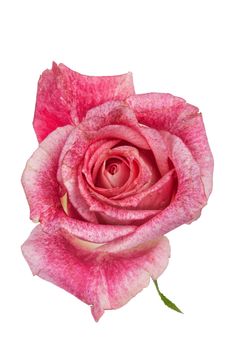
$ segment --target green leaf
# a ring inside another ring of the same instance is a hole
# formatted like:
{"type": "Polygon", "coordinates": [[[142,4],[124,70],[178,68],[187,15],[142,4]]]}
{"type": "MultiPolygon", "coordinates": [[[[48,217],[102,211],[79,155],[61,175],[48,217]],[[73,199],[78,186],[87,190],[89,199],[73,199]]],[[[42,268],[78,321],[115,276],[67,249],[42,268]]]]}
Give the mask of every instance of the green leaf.
{"type": "Polygon", "coordinates": [[[161,292],[159,289],[158,285],[157,280],[153,280],[154,283],[158,293],[161,299],[167,307],[168,307],[174,310],[175,311],[176,311],[183,314],[183,312],[171,301],[162,293],[161,292]]]}

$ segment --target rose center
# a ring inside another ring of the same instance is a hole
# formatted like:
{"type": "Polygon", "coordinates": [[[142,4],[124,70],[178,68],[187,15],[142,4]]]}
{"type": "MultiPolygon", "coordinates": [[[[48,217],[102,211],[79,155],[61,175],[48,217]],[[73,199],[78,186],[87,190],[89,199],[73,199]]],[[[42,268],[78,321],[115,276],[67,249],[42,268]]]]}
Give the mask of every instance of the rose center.
{"type": "Polygon", "coordinates": [[[130,170],[126,163],[122,160],[114,157],[115,158],[110,158],[106,160],[107,161],[103,164],[103,168],[99,175],[98,179],[99,184],[101,181],[103,188],[104,182],[105,184],[104,178],[105,176],[109,185],[114,188],[115,187],[121,187],[127,180],[128,179],[130,170]]]}
{"type": "Polygon", "coordinates": [[[107,169],[108,172],[112,175],[114,175],[118,170],[118,168],[117,164],[111,164],[107,169]]]}
{"type": "Polygon", "coordinates": [[[106,163],[105,168],[108,173],[112,175],[116,174],[120,169],[121,167],[122,161],[119,159],[115,158],[111,158],[106,161],[106,163]]]}

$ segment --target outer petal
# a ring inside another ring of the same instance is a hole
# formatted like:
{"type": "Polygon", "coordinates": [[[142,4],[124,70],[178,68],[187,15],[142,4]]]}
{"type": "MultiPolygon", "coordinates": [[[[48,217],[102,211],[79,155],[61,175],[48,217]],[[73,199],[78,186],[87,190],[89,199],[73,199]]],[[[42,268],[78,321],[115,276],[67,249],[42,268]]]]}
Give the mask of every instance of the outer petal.
{"type": "Polygon", "coordinates": [[[59,185],[57,181],[57,170],[60,154],[66,140],[73,128],[73,127],[69,125],[62,128],[58,128],[52,133],[42,142],[37,150],[36,150],[28,161],[22,176],[22,184],[24,188],[30,208],[31,215],[30,216],[32,220],[37,221],[47,218],[49,220],[53,218],[58,209],[61,205],[59,195],[59,185]]]}
{"type": "MultiPolygon", "coordinates": [[[[111,225],[101,225],[88,222],[84,222],[77,219],[70,218],[65,215],[61,206],[59,191],[59,184],[57,180],[57,171],[59,156],[66,140],[71,131],[75,127],[69,126],[57,129],[53,132],[41,143],[39,147],[28,161],[22,177],[22,182],[30,207],[31,219],[37,222],[40,221],[47,230],[52,227],[52,229],[60,226],[82,239],[83,238],[89,241],[101,243],[112,240],[122,235],[126,235],[134,231],[135,227],[126,225],[124,227],[111,225]]],[[[89,212],[89,209],[83,206],[83,211],[89,212]]]]}
{"type": "Polygon", "coordinates": [[[40,78],[38,85],[37,100],[33,125],[39,141],[42,141],[47,135],[58,127],[69,124],[76,125],[81,121],[89,109],[110,100],[123,100],[134,93],[133,81],[131,73],[114,76],[99,77],[82,75],[68,68],[62,64],[53,63],[52,69],[44,71],[40,78]]]}
{"type": "Polygon", "coordinates": [[[130,225],[115,225],[97,224],[83,221],[66,216],[62,210],[60,211],[53,220],[46,222],[42,224],[44,230],[49,233],[56,231],[62,230],[71,234],[81,239],[86,241],[100,244],[108,242],[120,237],[129,235],[135,231],[136,226],[130,225]]]}
{"type": "Polygon", "coordinates": [[[200,167],[202,179],[205,187],[206,196],[209,197],[212,189],[213,165],[213,159],[207,138],[201,114],[199,113],[198,108],[186,103],[186,101],[178,97],[173,96],[169,94],[153,93],[148,94],[136,95],[127,99],[127,102],[134,111],[140,123],[145,124],[156,129],[168,131],[172,134],[179,136],[187,146],[200,167]]]}
{"type": "Polygon", "coordinates": [[[42,278],[51,282],[66,290],[88,304],[92,305],[92,314],[96,321],[100,318],[106,309],[115,309],[121,307],[145,287],[149,284],[150,278],[157,279],[167,266],[170,253],[169,243],[167,239],[163,238],[144,248],[144,251],[124,252],[120,254],[105,254],[92,250],[83,249],[75,241],[64,235],[62,233],[49,235],[42,231],[41,227],[39,224],[32,232],[29,238],[22,246],[22,251],[34,275],[36,274],[42,278]]]}

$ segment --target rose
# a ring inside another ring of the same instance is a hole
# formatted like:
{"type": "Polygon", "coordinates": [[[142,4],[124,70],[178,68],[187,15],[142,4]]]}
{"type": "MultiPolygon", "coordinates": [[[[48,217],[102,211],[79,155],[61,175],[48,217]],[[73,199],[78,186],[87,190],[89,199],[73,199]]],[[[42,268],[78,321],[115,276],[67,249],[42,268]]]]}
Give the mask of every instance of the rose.
{"type": "Polygon", "coordinates": [[[209,197],[212,187],[213,160],[206,136],[201,114],[196,107],[186,103],[183,99],[167,94],[154,93],[135,95],[131,74],[108,77],[93,77],[81,75],[62,65],[53,64],[52,70],[46,70],[39,79],[34,125],[39,142],[39,147],[28,161],[22,177],[22,182],[30,207],[31,219],[40,223],[33,231],[22,247],[23,253],[33,273],[56,284],[92,306],[93,317],[98,320],[106,309],[119,308],[149,284],[150,277],[157,279],[167,266],[169,257],[169,242],[163,235],[182,224],[190,222],[198,218],[209,197]]]}

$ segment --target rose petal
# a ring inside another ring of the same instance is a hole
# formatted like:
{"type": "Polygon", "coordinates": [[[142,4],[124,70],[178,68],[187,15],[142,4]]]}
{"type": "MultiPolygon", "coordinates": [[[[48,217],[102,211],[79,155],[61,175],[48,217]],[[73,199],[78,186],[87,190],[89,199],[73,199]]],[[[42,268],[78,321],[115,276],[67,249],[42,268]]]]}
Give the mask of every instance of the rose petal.
{"type": "Polygon", "coordinates": [[[79,215],[85,220],[92,223],[98,223],[95,213],[90,211],[89,207],[86,201],[81,194],[78,183],[75,180],[77,179],[72,179],[74,180],[69,181],[69,185],[66,184],[66,188],[69,192],[69,199],[72,205],[76,210],[79,215]]]}
{"type": "MultiPolygon", "coordinates": [[[[119,146],[114,148],[108,152],[107,156],[124,160],[125,159],[128,166],[127,168],[131,170],[128,177],[128,181],[125,182],[115,193],[111,190],[111,194],[117,197],[119,192],[124,192],[126,195],[131,189],[135,191],[139,190],[143,186],[149,187],[152,182],[154,181],[155,177],[154,170],[151,164],[148,163],[144,156],[140,154],[136,147],[129,146],[119,146]],[[135,168],[136,164],[138,169],[138,173],[136,176],[135,168]],[[133,176],[130,175],[133,173],[133,176]]],[[[107,192],[108,194],[108,188],[104,191],[96,188],[97,192],[104,194],[108,197],[107,192]]],[[[106,159],[105,155],[102,156],[106,159]]]]}
{"type": "Polygon", "coordinates": [[[176,172],[172,170],[165,175],[155,184],[146,190],[142,192],[137,194],[132,200],[133,204],[139,209],[151,209],[162,210],[168,206],[172,198],[176,193],[177,186],[176,185],[176,172]]]}
{"type": "Polygon", "coordinates": [[[209,146],[201,113],[199,113],[198,108],[186,103],[186,101],[178,97],[173,96],[169,94],[153,93],[137,95],[128,98],[127,101],[128,105],[133,109],[139,122],[156,129],[169,131],[172,134],[176,135],[182,139],[189,149],[200,167],[202,179],[204,185],[207,198],[209,197],[212,189],[213,167],[213,157],[209,146]]]}
{"type": "MultiPolygon", "coordinates": [[[[127,180],[123,186],[119,188],[117,188],[119,187],[106,189],[107,188],[102,188],[94,186],[88,181],[86,182],[88,183],[90,192],[98,199],[100,194],[100,198],[107,198],[111,197],[113,198],[121,193],[126,193],[128,194],[131,188],[135,187],[135,180],[138,179],[139,172],[138,165],[134,160],[130,160],[129,162],[129,166],[130,170],[128,179],[127,180]]],[[[125,161],[124,159],[121,161],[125,161]]]]}
{"type": "Polygon", "coordinates": [[[110,184],[111,188],[120,188],[126,183],[129,178],[130,170],[128,166],[124,161],[119,158],[114,160],[116,161],[112,163],[106,167],[105,162],[102,164],[101,169],[99,173],[99,176],[97,176],[97,181],[98,185],[102,187],[107,187],[105,186],[106,180],[108,184],[110,184]]]}
{"type": "MultiPolygon", "coordinates": [[[[133,154],[135,159],[138,158],[138,160],[141,164],[141,169],[137,178],[132,177],[131,180],[132,170],[130,173],[129,182],[129,186],[132,182],[134,189],[130,192],[131,187],[127,186],[128,182],[120,189],[102,189],[91,184],[92,188],[88,188],[84,181],[82,172],[86,169],[80,164],[79,171],[78,172],[77,166],[72,169],[68,166],[63,165],[63,172],[64,184],[69,194],[69,197],[73,205],[82,216],[82,214],[78,207],[82,207],[84,199],[89,206],[92,205],[94,199],[91,197],[94,196],[98,198],[100,194],[108,195],[116,195],[117,191],[123,191],[126,193],[132,194],[132,192],[137,192],[137,188],[138,189],[142,190],[146,188],[150,185],[151,174],[150,170],[144,160],[145,159],[140,159],[138,152],[134,152],[134,148],[127,146],[123,146],[119,147],[115,147],[112,151],[115,157],[117,155],[113,152],[121,152],[126,158],[128,154],[133,154]],[[80,198],[80,193],[81,195],[81,201],[80,198]],[[68,173],[68,176],[65,175],[68,173]]],[[[150,216],[154,213],[147,213],[143,212],[138,219],[139,220],[146,219],[144,218],[150,216]]],[[[88,211],[88,205],[87,207],[85,203],[85,207],[88,211]]],[[[100,199],[105,197],[101,195],[100,199]]],[[[91,177],[87,175],[87,179],[91,177]]],[[[110,145],[108,141],[107,146],[110,145]]],[[[137,221],[136,217],[133,218],[137,221]]],[[[90,184],[90,178],[88,182],[90,184]]],[[[148,209],[152,209],[149,206],[148,209]]],[[[103,144],[100,148],[102,149],[103,144]]],[[[114,223],[116,223],[114,218],[114,223]]]]}
{"type": "Polygon", "coordinates": [[[82,171],[86,178],[89,184],[89,185],[93,186],[93,180],[95,183],[95,179],[97,174],[93,173],[93,167],[94,167],[96,163],[98,163],[100,158],[101,158],[103,153],[111,150],[114,146],[120,142],[120,140],[112,140],[108,141],[104,140],[100,140],[90,145],[86,152],[84,156],[84,162],[82,171]]]}
{"type": "Polygon", "coordinates": [[[155,160],[161,175],[162,176],[167,173],[169,172],[170,168],[169,169],[168,156],[168,152],[165,144],[162,137],[159,132],[155,129],[149,128],[150,127],[141,126],[140,129],[141,133],[145,138],[150,147],[154,155],[155,160]]]}
{"type": "Polygon", "coordinates": [[[85,200],[89,207],[90,211],[97,213],[99,218],[101,218],[101,223],[109,224],[128,225],[138,225],[143,223],[147,219],[153,216],[158,214],[159,210],[135,210],[123,209],[112,206],[107,205],[102,201],[96,200],[92,193],[89,192],[87,185],[84,180],[82,176],[79,175],[78,180],[80,193],[85,200]]]}
{"type": "Polygon", "coordinates": [[[157,279],[167,266],[170,253],[168,240],[164,238],[152,243],[143,250],[118,254],[106,254],[93,250],[83,249],[83,248],[61,232],[52,234],[47,234],[43,232],[39,224],[32,232],[30,236],[22,247],[22,252],[30,267],[33,274],[53,283],[64,289],[91,306],[92,313],[95,320],[98,321],[106,309],[115,309],[121,307],[145,287],[149,284],[150,278],[157,279]]]}
{"type": "MultiPolygon", "coordinates": [[[[92,131],[102,130],[104,127],[113,125],[116,134],[119,135],[117,138],[125,140],[134,145],[140,148],[147,149],[151,150],[144,137],[140,134],[140,127],[137,119],[133,111],[123,102],[114,102],[110,101],[112,102],[107,102],[88,111],[86,116],[81,126],[89,133],[94,132],[92,131]],[[119,128],[121,124],[128,127],[127,132],[123,132],[119,128]],[[120,131],[118,133],[118,128],[120,131]]],[[[102,138],[107,137],[106,133],[102,138]]]]}
{"type": "Polygon", "coordinates": [[[145,139],[139,132],[139,126],[134,114],[134,113],[121,102],[111,101],[90,110],[85,119],[79,126],[75,128],[68,138],[62,150],[59,162],[58,179],[62,182],[62,177],[61,170],[62,164],[66,164],[70,168],[76,167],[82,159],[90,146],[98,141],[102,141],[104,139],[112,140],[116,139],[123,140],[140,148],[146,149],[150,149],[150,148],[145,139]]]}
{"type": "Polygon", "coordinates": [[[169,135],[167,139],[167,143],[169,147],[169,156],[174,164],[178,179],[178,187],[176,195],[171,204],[150,220],[143,225],[139,226],[131,235],[117,239],[113,242],[105,246],[98,248],[99,249],[111,252],[116,252],[123,249],[128,249],[143,243],[160,237],[168,232],[185,223],[188,223],[197,218],[200,214],[201,209],[205,206],[207,200],[201,178],[200,169],[189,150],[179,138],[173,135],[169,135]]]}
{"type": "Polygon", "coordinates": [[[78,166],[89,146],[91,144],[101,139],[106,138],[112,139],[121,138],[121,139],[131,143],[131,140],[136,145],[138,140],[138,133],[132,130],[126,126],[122,125],[110,125],[101,129],[101,131],[97,132],[93,135],[88,134],[82,130],[78,129],[78,126],[75,130],[70,136],[72,139],[75,138],[75,142],[74,142],[71,147],[69,137],[66,142],[70,145],[68,151],[65,143],[64,149],[67,151],[62,152],[60,158],[60,164],[61,168],[64,165],[72,169],[78,166]],[[137,141],[135,139],[136,136],[137,141]]]}
{"type": "Polygon", "coordinates": [[[176,192],[176,176],[174,168],[153,185],[150,188],[146,189],[122,199],[112,198],[106,198],[99,194],[95,193],[95,197],[99,199],[102,202],[114,206],[127,209],[137,208],[142,209],[157,209],[155,210],[163,209],[170,203],[173,193],[176,192]]]}
{"type": "MultiPolygon", "coordinates": [[[[119,189],[114,187],[121,187],[122,190],[128,188],[132,181],[131,176],[132,170],[130,171],[135,158],[139,155],[137,149],[130,147],[130,149],[125,149],[121,152],[118,147],[110,148],[112,149],[106,148],[105,150],[102,146],[91,158],[89,163],[94,165],[91,170],[89,167],[89,174],[85,173],[88,183],[94,190],[107,196],[108,197],[113,195],[119,192],[119,189]],[[126,173],[122,174],[116,174],[113,177],[106,169],[106,162],[111,158],[117,159],[120,168],[125,167],[126,173]],[[124,180],[121,186],[113,186],[113,180],[119,177],[124,180]],[[92,173],[92,179],[90,182],[90,173],[92,173]],[[96,159],[95,164],[93,164],[93,159],[96,159]],[[123,175],[123,177],[120,176],[123,175]]],[[[108,142],[105,143],[108,144],[108,142]]]]}
{"type": "Polygon", "coordinates": [[[156,215],[161,211],[159,210],[133,210],[117,208],[112,207],[105,204],[102,205],[101,202],[96,201],[94,205],[92,203],[91,210],[98,214],[99,222],[106,224],[123,225],[140,225],[144,223],[149,219],[150,219],[156,215]]]}
{"type": "MultiPolygon", "coordinates": [[[[74,183],[77,171],[77,167],[91,144],[97,141],[105,138],[109,140],[122,139],[139,147],[148,149],[149,147],[147,143],[137,130],[139,127],[135,118],[131,111],[120,103],[114,102],[103,104],[102,106],[107,114],[102,116],[102,119],[96,115],[95,131],[88,129],[92,126],[94,128],[90,119],[90,116],[77,127],[75,129],[68,138],[66,143],[63,148],[60,158],[59,163],[58,177],[62,185],[64,185],[72,203],[73,189],[77,186],[74,183]],[[113,121],[118,124],[110,125],[113,121]]],[[[99,112],[100,107],[94,108],[99,112]]],[[[93,110],[92,113],[94,118],[93,110]]]]}
{"type": "Polygon", "coordinates": [[[22,184],[24,188],[30,208],[30,218],[35,221],[51,220],[61,206],[59,191],[59,185],[56,178],[58,162],[62,148],[68,136],[74,127],[70,126],[66,126],[62,128],[58,128],[53,132],[40,144],[38,149],[36,150],[28,161],[22,176],[22,184]]]}
{"type": "Polygon", "coordinates": [[[110,100],[123,100],[129,96],[134,94],[133,79],[131,73],[113,76],[88,76],[80,74],[70,69],[62,64],[53,63],[51,70],[44,71],[39,80],[38,85],[37,99],[34,120],[34,129],[40,142],[51,132],[57,128],[69,124],[76,125],[82,120],[89,109],[110,100]]]}
{"type": "Polygon", "coordinates": [[[120,237],[125,236],[134,232],[137,226],[131,225],[122,225],[124,226],[116,225],[111,225],[99,224],[88,222],[83,221],[66,216],[63,211],[59,211],[53,220],[46,222],[42,223],[43,228],[46,232],[51,233],[57,231],[61,229],[81,239],[89,242],[96,243],[100,244],[109,242],[115,239],[120,237]]]}

